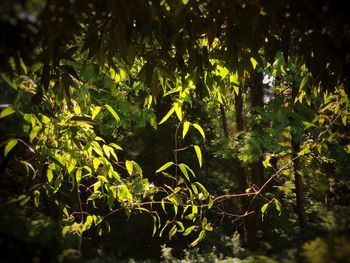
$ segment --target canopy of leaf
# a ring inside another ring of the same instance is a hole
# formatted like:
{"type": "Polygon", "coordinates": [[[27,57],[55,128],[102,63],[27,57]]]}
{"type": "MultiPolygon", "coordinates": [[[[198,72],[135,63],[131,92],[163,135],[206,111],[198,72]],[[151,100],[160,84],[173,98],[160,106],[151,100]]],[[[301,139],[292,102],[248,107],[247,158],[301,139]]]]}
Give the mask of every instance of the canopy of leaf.
{"type": "Polygon", "coordinates": [[[238,70],[241,75],[244,70],[253,71],[249,58],[253,57],[260,63],[262,53],[271,63],[277,51],[282,51],[286,60],[291,55],[305,61],[315,80],[323,82],[324,86],[331,89],[337,80],[347,82],[350,62],[350,30],[347,9],[341,1],[321,0],[300,0],[296,1],[280,0],[261,1],[257,0],[223,0],[183,1],[157,0],[153,1],[143,0],[88,0],[50,0],[45,3],[37,0],[21,1],[23,6],[22,10],[15,6],[16,1],[4,1],[4,5],[0,8],[1,37],[0,54],[0,71],[12,72],[8,57],[13,57],[18,68],[21,57],[27,65],[41,61],[45,66],[42,74],[49,75],[51,79],[62,59],[75,60],[79,54],[86,51],[88,59],[92,59],[101,66],[107,64],[115,68],[115,58],[130,66],[136,57],[142,58],[147,62],[144,70],[145,82],[150,85],[152,72],[156,66],[166,66],[170,73],[177,72],[193,74],[197,88],[205,85],[204,71],[211,66],[208,59],[217,58],[224,62],[229,69],[238,70]],[[207,40],[207,45],[201,44],[199,40],[207,40]],[[212,44],[217,37],[217,44],[212,44]]]}

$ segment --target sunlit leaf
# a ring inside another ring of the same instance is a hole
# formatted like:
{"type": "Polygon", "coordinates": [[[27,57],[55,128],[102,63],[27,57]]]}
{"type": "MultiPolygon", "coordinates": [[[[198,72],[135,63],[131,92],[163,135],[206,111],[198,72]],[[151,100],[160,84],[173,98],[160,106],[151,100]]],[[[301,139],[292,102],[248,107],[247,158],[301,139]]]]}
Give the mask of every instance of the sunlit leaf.
{"type": "Polygon", "coordinates": [[[254,69],[255,69],[258,63],[252,56],[250,59],[250,60],[252,64],[253,68],[254,69]]]}
{"type": "Polygon", "coordinates": [[[36,190],[34,192],[34,203],[37,208],[39,205],[40,191],[36,190]]]}
{"type": "Polygon", "coordinates": [[[159,124],[161,124],[165,122],[173,113],[175,111],[175,107],[172,107],[168,112],[163,118],[160,122],[159,124]]]}
{"type": "Polygon", "coordinates": [[[178,104],[180,103],[175,103],[174,106],[175,112],[180,122],[182,121],[182,110],[180,105],[178,104]]]}
{"type": "Polygon", "coordinates": [[[125,163],[126,167],[127,171],[128,171],[129,175],[132,175],[133,171],[133,162],[128,160],[127,159],[125,163]]]}
{"type": "Polygon", "coordinates": [[[195,226],[191,226],[187,228],[183,234],[185,236],[189,235],[189,234],[198,227],[195,226]]]}
{"type": "Polygon", "coordinates": [[[276,209],[279,213],[280,216],[281,214],[281,203],[276,199],[274,199],[274,201],[276,209]]]}
{"type": "Polygon", "coordinates": [[[200,147],[196,145],[193,146],[196,153],[200,168],[201,166],[202,168],[202,155],[200,147]]]}
{"type": "Polygon", "coordinates": [[[52,181],[53,177],[53,173],[51,169],[47,169],[47,178],[49,183],[52,181]]]}
{"type": "Polygon", "coordinates": [[[169,240],[172,238],[177,231],[177,227],[178,226],[174,225],[169,232],[169,240]]]}
{"type": "Polygon", "coordinates": [[[118,115],[116,112],[110,105],[106,104],[105,106],[112,115],[113,116],[115,120],[119,122],[120,120],[119,116],[118,115]]]}
{"type": "Polygon", "coordinates": [[[167,162],[167,163],[160,167],[156,172],[157,173],[161,172],[165,170],[169,167],[175,163],[171,162],[167,162]]]}
{"type": "Polygon", "coordinates": [[[189,177],[188,172],[186,168],[185,164],[181,163],[180,165],[179,163],[179,167],[182,172],[188,181],[189,179],[190,181],[189,177]]]}
{"type": "Polygon", "coordinates": [[[92,118],[91,116],[92,120],[94,120],[96,116],[97,116],[101,109],[101,107],[99,106],[95,106],[92,112],[92,118]]]}
{"type": "Polygon", "coordinates": [[[197,239],[190,244],[190,246],[193,246],[191,247],[195,246],[204,238],[205,234],[205,230],[202,230],[199,235],[197,239]]]}
{"type": "Polygon", "coordinates": [[[304,89],[303,88],[306,84],[308,81],[308,77],[309,76],[305,75],[302,80],[300,85],[300,89],[304,89]]]}
{"type": "Polygon", "coordinates": [[[272,167],[271,162],[270,164],[271,156],[269,155],[270,154],[266,155],[264,162],[263,160],[263,165],[265,168],[270,167],[272,167]]]}
{"type": "Polygon", "coordinates": [[[266,211],[269,205],[269,203],[264,204],[261,208],[262,218],[263,218],[266,211]]]}
{"type": "Polygon", "coordinates": [[[200,133],[205,140],[205,135],[204,131],[200,125],[196,123],[192,125],[194,126],[193,127],[197,129],[200,133]]]}
{"type": "Polygon", "coordinates": [[[6,145],[4,151],[4,156],[6,157],[9,152],[15,147],[18,142],[18,140],[16,139],[10,139],[6,145]]]}
{"type": "Polygon", "coordinates": [[[31,131],[29,137],[30,141],[32,142],[35,137],[36,137],[39,132],[40,132],[41,128],[40,126],[35,126],[31,131]]]}
{"type": "Polygon", "coordinates": [[[189,129],[190,123],[187,121],[185,121],[183,125],[183,137],[184,139],[189,129]]]}
{"type": "Polygon", "coordinates": [[[0,114],[0,118],[3,118],[14,113],[16,111],[11,107],[13,106],[10,106],[2,110],[0,114]]]}
{"type": "Polygon", "coordinates": [[[79,184],[81,180],[82,174],[82,169],[77,169],[76,172],[76,176],[75,174],[77,184],[79,184]]]}

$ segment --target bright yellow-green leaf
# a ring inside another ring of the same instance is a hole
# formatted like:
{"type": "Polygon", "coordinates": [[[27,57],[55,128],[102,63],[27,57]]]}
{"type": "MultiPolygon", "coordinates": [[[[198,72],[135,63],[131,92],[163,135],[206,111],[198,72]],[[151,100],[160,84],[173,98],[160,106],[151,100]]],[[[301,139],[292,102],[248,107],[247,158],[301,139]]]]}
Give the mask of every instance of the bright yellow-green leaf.
{"type": "Polygon", "coordinates": [[[196,145],[193,146],[196,153],[200,168],[201,166],[202,168],[202,155],[200,147],[196,145]]]}
{"type": "Polygon", "coordinates": [[[41,127],[39,126],[35,126],[31,131],[29,136],[31,143],[33,140],[37,135],[41,129],[41,127]]]}
{"type": "Polygon", "coordinates": [[[270,167],[272,167],[271,162],[270,164],[271,156],[269,155],[268,154],[263,162],[263,165],[265,168],[270,167]]]}
{"type": "Polygon", "coordinates": [[[92,118],[91,116],[92,120],[94,120],[96,116],[97,116],[101,109],[101,107],[99,106],[95,106],[92,112],[92,118]]]}
{"type": "Polygon", "coordinates": [[[16,111],[11,107],[13,106],[10,106],[1,111],[0,115],[0,119],[1,118],[5,117],[14,113],[16,111]]]}
{"type": "Polygon", "coordinates": [[[82,174],[82,169],[77,169],[76,172],[76,180],[77,184],[79,184],[81,180],[82,174]]]}
{"type": "Polygon", "coordinates": [[[204,131],[200,125],[196,123],[192,125],[194,126],[193,127],[197,129],[200,133],[205,140],[205,135],[204,131]]]}
{"type": "Polygon", "coordinates": [[[342,122],[345,127],[347,123],[347,115],[343,115],[345,116],[342,116],[342,122]]]}
{"type": "Polygon", "coordinates": [[[105,154],[107,158],[110,158],[110,153],[111,155],[110,150],[114,150],[113,149],[106,145],[103,145],[102,147],[105,154]]]}
{"type": "Polygon", "coordinates": [[[276,199],[274,199],[276,209],[279,213],[280,216],[281,214],[281,203],[276,199]]]}
{"type": "Polygon", "coordinates": [[[16,139],[10,139],[5,147],[4,154],[5,158],[9,152],[13,149],[18,142],[18,140],[16,139]]]}
{"type": "Polygon", "coordinates": [[[51,169],[47,169],[47,178],[49,183],[52,181],[53,177],[53,173],[51,169]]]}
{"type": "Polygon", "coordinates": [[[199,235],[197,239],[190,244],[191,247],[192,245],[192,247],[197,245],[205,236],[205,230],[202,230],[199,235]]]}
{"type": "Polygon", "coordinates": [[[167,162],[167,163],[160,167],[156,172],[157,173],[161,172],[165,170],[169,167],[175,163],[171,162],[167,162]]]}
{"type": "Polygon", "coordinates": [[[127,171],[128,171],[129,175],[132,175],[133,171],[133,162],[128,160],[126,160],[126,163],[125,163],[127,171]]]}
{"type": "Polygon", "coordinates": [[[163,118],[160,122],[159,124],[161,124],[165,122],[173,113],[175,111],[175,107],[172,107],[168,112],[163,118]]]}
{"type": "Polygon", "coordinates": [[[174,225],[169,232],[169,240],[172,238],[177,231],[177,227],[178,226],[174,225]]]}
{"type": "Polygon", "coordinates": [[[110,143],[109,145],[118,150],[123,150],[122,147],[121,147],[118,145],[114,143],[110,143]]]}
{"type": "Polygon", "coordinates": [[[110,105],[107,104],[105,105],[108,110],[112,115],[116,121],[120,121],[120,119],[118,115],[115,111],[110,105]]]}
{"type": "Polygon", "coordinates": [[[179,163],[179,167],[182,172],[187,179],[187,180],[191,180],[189,178],[188,172],[186,168],[185,164],[181,163],[180,165],[179,163]]]}
{"type": "Polygon", "coordinates": [[[133,163],[133,165],[138,174],[142,176],[143,174],[142,168],[139,166],[139,164],[134,161],[132,161],[133,163]]]}
{"type": "Polygon", "coordinates": [[[183,125],[183,137],[184,139],[189,129],[190,123],[187,121],[185,121],[183,125]]]}
{"type": "Polygon", "coordinates": [[[300,89],[301,89],[305,86],[308,81],[308,77],[309,76],[305,75],[302,80],[300,85],[300,89]]]}
{"type": "Polygon", "coordinates": [[[238,76],[238,72],[236,69],[235,73],[230,75],[230,82],[234,84],[236,86],[240,85],[239,84],[238,76]]]}
{"type": "Polygon", "coordinates": [[[264,215],[268,207],[269,203],[265,203],[267,204],[264,204],[261,208],[262,217],[264,217],[264,215]]]}
{"type": "Polygon", "coordinates": [[[39,205],[40,191],[36,190],[34,192],[34,203],[37,208],[39,205]]]}
{"type": "Polygon", "coordinates": [[[101,163],[100,159],[98,158],[94,158],[93,161],[93,167],[95,171],[96,171],[98,167],[101,163]]]}
{"type": "Polygon", "coordinates": [[[180,103],[176,103],[174,104],[175,112],[180,122],[182,121],[182,110],[180,105],[178,104],[180,103]]]}
{"type": "Polygon", "coordinates": [[[240,94],[239,93],[239,86],[237,85],[233,85],[234,90],[236,95],[240,94]]]}
{"type": "Polygon", "coordinates": [[[258,63],[252,56],[250,59],[250,60],[252,64],[253,68],[254,69],[255,69],[258,63]]]}
{"type": "Polygon", "coordinates": [[[182,0],[182,3],[185,5],[187,5],[189,1],[190,0],[182,0]]]}
{"type": "Polygon", "coordinates": [[[183,234],[185,236],[189,235],[192,231],[196,229],[196,226],[191,226],[187,228],[183,234]]]}

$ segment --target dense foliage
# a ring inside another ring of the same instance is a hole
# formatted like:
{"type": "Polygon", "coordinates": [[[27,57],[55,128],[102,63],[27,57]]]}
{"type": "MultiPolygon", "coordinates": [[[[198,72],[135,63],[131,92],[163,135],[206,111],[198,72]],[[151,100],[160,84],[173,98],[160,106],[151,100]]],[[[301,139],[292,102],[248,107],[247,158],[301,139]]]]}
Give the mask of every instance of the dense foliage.
{"type": "Polygon", "coordinates": [[[341,4],[334,1],[142,1],[27,0],[23,1],[5,1],[0,8],[1,39],[0,90],[0,141],[1,145],[0,166],[0,230],[1,260],[52,262],[113,262],[130,258],[170,262],[210,262],[240,260],[244,262],[344,262],[350,255],[349,220],[350,104],[348,96],[348,86],[350,30],[346,11],[341,4]]]}

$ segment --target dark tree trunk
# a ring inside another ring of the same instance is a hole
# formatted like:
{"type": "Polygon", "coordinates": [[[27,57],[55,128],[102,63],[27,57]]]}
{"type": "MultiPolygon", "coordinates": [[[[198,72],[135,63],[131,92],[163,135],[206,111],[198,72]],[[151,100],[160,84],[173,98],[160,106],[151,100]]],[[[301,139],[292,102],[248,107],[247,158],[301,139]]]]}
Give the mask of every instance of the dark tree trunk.
{"type": "Polygon", "coordinates": [[[221,119],[223,132],[225,137],[228,137],[229,135],[227,121],[225,109],[223,105],[221,103],[220,105],[220,109],[221,119]]]}
{"type": "Polygon", "coordinates": [[[300,227],[303,228],[307,225],[307,220],[305,208],[304,189],[303,184],[303,180],[302,175],[298,172],[301,168],[300,158],[297,158],[297,155],[300,150],[300,145],[296,142],[295,141],[293,134],[292,137],[292,151],[293,165],[295,181],[296,201],[296,208],[300,227]]]}
{"type": "MultiPolygon", "coordinates": [[[[292,131],[291,138],[292,150],[293,166],[295,181],[296,204],[296,209],[299,221],[299,224],[300,228],[304,228],[307,224],[307,219],[305,205],[305,199],[303,181],[302,175],[298,172],[301,168],[300,158],[298,157],[298,153],[300,150],[300,146],[299,142],[297,142],[293,133],[292,131]]],[[[296,96],[297,98],[298,90],[297,86],[293,84],[292,86],[292,90],[291,103],[293,106],[293,111],[295,115],[295,104],[294,103],[296,96]]]]}

